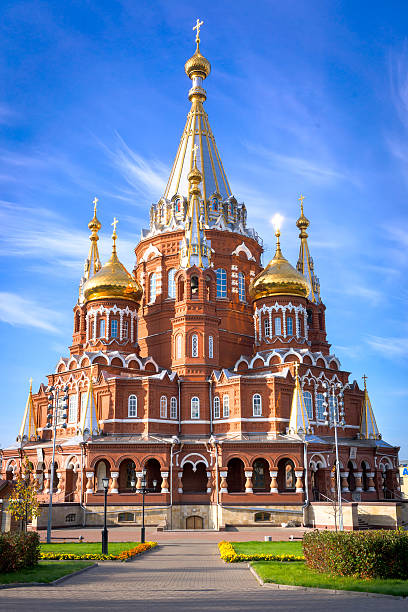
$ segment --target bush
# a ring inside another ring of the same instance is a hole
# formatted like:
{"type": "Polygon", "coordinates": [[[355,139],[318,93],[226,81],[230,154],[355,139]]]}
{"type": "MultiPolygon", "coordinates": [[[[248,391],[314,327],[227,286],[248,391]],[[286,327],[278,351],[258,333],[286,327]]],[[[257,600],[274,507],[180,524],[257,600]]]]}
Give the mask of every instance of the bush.
{"type": "Polygon", "coordinates": [[[307,566],[322,573],[331,573],[341,576],[350,576],[368,579],[376,578],[391,579],[408,579],[408,533],[400,531],[393,531],[378,530],[362,532],[342,532],[316,531],[305,534],[303,540],[303,550],[307,566]]]}
{"type": "Polygon", "coordinates": [[[40,540],[37,532],[30,532],[28,533],[12,533],[0,534],[0,573],[10,572],[26,568],[35,567],[38,563],[40,556],[40,540]]]}

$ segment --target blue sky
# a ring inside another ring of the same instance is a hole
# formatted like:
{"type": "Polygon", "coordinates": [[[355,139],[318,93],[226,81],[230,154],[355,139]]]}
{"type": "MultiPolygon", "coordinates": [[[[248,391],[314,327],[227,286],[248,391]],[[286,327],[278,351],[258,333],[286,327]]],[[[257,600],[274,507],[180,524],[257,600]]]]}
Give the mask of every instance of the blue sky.
{"type": "Polygon", "coordinates": [[[194,50],[193,24],[198,16],[203,20],[201,49],[212,64],[206,107],[233,193],[247,204],[249,223],[262,234],[266,245],[265,262],[271,257],[274,239],[270,219],[277,211],[285,217],[281,238],[284,254],[294,263],[297,257],[298,195],[305,194],[305,212],[310,220],[310,245],[326,306],[329,342],[353,380],[367,374],[371,399],[384,440],[401,445],[401,457],[408,457],[407,319],[408,83],[408,7],[402,2],[257,1],[207,2],[197,15],[190,3],[122,0],[2,1],[0,11],[0,235],[1,427],[0,445],[6,446],[15,437],[24,408],[30,375],[36,390],[71,342],[72,314],[88,244],[88,227],[94,195],[100,198],[99,218],[103,224],[100,243],[103,260],[109,254],[112,217],[118,216],[119,256],[131,269],[134,261],[133,249],[148,221],[150,204],[161,196],[189,108],[187,94],[190,83],[184,73],[184,63],[194,50]]]}

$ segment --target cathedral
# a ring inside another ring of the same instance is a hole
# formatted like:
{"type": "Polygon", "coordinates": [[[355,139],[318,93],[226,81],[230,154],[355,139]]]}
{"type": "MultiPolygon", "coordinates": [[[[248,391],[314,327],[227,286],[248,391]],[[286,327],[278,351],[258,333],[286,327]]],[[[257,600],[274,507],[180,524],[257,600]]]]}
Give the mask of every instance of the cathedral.
{"type": "MultiPolygon", "coordinates": [[[[266,267],[261,266],[262,238],[248,225],[247,208],[232,193],[204,106],[207,94],[203,84],[212,68],[201,52],[198,21],[195,52],[184,67],[191,84],[188,95],[191,105],[165,191],[150,211],[150,223],[135,247],[136,265],[130,272],[121,264],[120,229],[114,219],[111,257],[102,265],[98,248],[100,224],[95,197],[93,217],[89,223],[90,247],[73,312],[72,344],[36,393],[31,387],[16,443],[2,450],[2,478],[12,481],[21,470],[24,456],[31,462],[43,506],[53,492],[53,526],[101,525],[104,499],[103,479],[108,478],[108,524],[141,524],[141,482],[147,480],[146,523],[161,529],[226,529],[230,526],[297,524],[331,526],[331,513],[339,497],[343,500],[344,528],[353,529],[365,522],[394,525],[399,509],[398,448],[381,439],[364,380],[360,386],[342,366],[327,340],[324,302],[308,242],[309,221],[305,215],[302,195],[296,224],[299,235],[299,259],[294,266],[285,257],[279,226],[275,226],[276,253],[266,267]]],[[[43,529],[47,519],[45,510],[34,525],[43,529]]]]}

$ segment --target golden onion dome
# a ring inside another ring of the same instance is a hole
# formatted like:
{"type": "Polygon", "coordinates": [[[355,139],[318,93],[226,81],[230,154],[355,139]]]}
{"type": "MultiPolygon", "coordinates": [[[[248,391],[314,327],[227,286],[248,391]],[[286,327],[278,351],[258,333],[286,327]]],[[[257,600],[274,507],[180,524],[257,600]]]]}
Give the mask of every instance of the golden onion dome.
{"type": "Polygon", "coordinates": [[[282,254],[279,241],[280,233],[278,229],[275,234],[277,238],[277,242],[276,251],[274,257],[269,263],[264,270],[257,275],[250,284],[249,289],[249,293],[252,300],[257,300],[261,298],[278,295],[286,295],[306,297],[310,294],[310,286],[306,277],[295,269],[282,254]]]}
{"type": "Polygon", "coordinates": [[[210,74],[211,68],[210,62],[202,55],[199,49],[199,45],[197,41],[197,48],[194,54],[185,64],[185,71],[190,80],[195,73],[200,76],[204,79],[210,74]]]}
{"type": "Polygon", "coordinates": [[[99,271],[86,281],[83,287],[83,293],[86,302],[104,299],[122,299],[131,301],[140,304],[143,293],[141,285],[129,273],[118,258],[116,250],[116,230],[114,230],[112,237],[113,241],[113,245],[111,257],[102,267],[99,271]]]}

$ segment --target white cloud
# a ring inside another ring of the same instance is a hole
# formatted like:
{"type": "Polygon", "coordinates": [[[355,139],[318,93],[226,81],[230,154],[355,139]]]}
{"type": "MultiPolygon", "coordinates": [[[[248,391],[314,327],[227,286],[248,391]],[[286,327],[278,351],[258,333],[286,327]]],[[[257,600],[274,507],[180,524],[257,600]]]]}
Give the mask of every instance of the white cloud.
{"type": "Polygon", "coordinates": [[[383,357],[394,358],[399,358],[406,356],[408,344],[408,337],[404,338],[398,337],[384,337],[369,335],[366,339],[367,344],[376,351],[381,353],[383,357]]]}
{"type": "Polygon", "coordinates": [[[0,321],[15,326],[31,327],[38,328],[54,333],[60,333],[55,324],[56,321],[60,319],[60,315],[51,309],[41,306],[34,301],[28,298],[24,298],[16,294],[7,292],[0,292],[0,321]]]}

